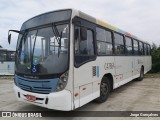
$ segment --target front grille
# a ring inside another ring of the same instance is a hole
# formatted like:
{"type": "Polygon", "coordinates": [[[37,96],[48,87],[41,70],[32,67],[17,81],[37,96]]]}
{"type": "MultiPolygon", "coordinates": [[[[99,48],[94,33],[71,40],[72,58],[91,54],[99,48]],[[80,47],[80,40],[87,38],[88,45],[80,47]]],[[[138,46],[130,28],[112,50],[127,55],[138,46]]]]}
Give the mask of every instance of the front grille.
{"type": "Polygon", "coordinates": [[[26,91],[28,91],[36,93],[47,94],[55,91],[58,80],[58,79],[41,80],[36,80],[28,79],[24,78],[16,77],[16,83],[18,87],[26,91]]]}

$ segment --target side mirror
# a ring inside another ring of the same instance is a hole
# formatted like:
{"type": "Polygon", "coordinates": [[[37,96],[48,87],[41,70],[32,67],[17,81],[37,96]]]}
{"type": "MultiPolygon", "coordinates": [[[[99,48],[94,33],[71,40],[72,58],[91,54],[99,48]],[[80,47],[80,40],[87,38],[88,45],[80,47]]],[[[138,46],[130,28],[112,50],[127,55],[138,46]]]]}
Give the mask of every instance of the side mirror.
{"type": "Polygon", "coordinates": [[[8,33],[8,41],[9,45],[11,41],[11,36],[10,31],[15,32],[21,34],[23,34],[23,32],[16,30],[9,30],[8,33]]]}
{"type": "Polygon", "coordinates": [[[11,39],[11,34],[9,34],[8,37],[8,42],[10,45],[11,39]]]}
{"type": "Polygon", "coordinates": [[[81,40],[84,41],[82,40],[87,40],[87,29],[83,27],[81,27],[80,32],[81,40]]]}

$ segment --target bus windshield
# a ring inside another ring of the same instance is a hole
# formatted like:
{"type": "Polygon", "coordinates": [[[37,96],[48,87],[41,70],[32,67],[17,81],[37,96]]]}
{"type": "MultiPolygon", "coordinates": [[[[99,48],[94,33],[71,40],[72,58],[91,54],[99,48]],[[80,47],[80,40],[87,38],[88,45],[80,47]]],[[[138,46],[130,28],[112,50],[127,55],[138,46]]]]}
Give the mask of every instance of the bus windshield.
{"type": "Polygon", "coordinates": [[[68,64],[68,51],[69,31],[69,25],[67,24],[63,24],[59,25],[54,25],[33,30],[24,31],[24,35],[19,35],[19,38],[17,46],[16,66],[16,72],[26,74],[44,75],[51,74],[62,73],[67,70],[68,64]]]}

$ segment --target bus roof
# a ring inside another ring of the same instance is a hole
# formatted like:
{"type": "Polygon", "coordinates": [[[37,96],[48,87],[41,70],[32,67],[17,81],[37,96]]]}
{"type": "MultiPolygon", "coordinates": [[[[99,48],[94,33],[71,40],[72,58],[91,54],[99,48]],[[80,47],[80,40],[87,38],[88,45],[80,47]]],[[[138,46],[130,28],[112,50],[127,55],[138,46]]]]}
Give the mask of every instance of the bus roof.
{"type": "Polygon", "coordinates": [[[96,24],[109,29],[111,30],[125,35],[125,36],[132,37],[132,38],[146,43],[149,44],[149,43],[140,39],[136,36],[130,33],[120,29],[108,23],[101,20],[95,18],[89,15],[78,10],[73,9],[71,10],[78,11],[79,15],[79,17],[83,18],[96,24]]]}
{"type": "Polygon", "coordinates": [[[126,36],[131,37],[134,39],[136,39],[144,42],[148,44],[149,43],[140,39],[134,35],[128,32],[122,30],[108,23],[101,20],[97,19],[96,18],[89,15],[83,12],[76,9],[70,8],[66,8],[68,9],[61,9],[57,10],[44,13],[43,13],[31,18],[23,23],[23,24],[30,20],[34,18],[45,14],[59,11],[71,10],[73,11],[71,12],[75,14],[71,17],[78,16],[91,22],[104,27],[116,32],[123,34],[126,36]]]}

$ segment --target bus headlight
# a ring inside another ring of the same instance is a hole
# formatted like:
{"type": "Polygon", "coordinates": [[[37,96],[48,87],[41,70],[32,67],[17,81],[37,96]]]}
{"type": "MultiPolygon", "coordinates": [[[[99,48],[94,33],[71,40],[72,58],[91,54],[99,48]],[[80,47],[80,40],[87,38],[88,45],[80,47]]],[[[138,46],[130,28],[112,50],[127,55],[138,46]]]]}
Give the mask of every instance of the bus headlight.
{"type": "Polygon", "coordinates": [[[57,85],[56,90],[57,92],[62,90],[66,87],[68,80],[68,72],[65,73],[61,75],[57,85]]]}

